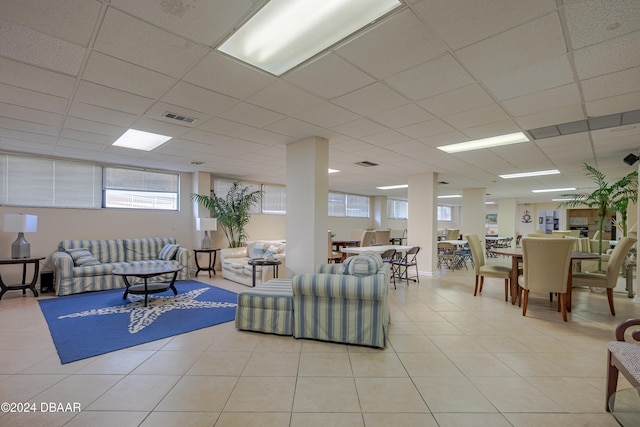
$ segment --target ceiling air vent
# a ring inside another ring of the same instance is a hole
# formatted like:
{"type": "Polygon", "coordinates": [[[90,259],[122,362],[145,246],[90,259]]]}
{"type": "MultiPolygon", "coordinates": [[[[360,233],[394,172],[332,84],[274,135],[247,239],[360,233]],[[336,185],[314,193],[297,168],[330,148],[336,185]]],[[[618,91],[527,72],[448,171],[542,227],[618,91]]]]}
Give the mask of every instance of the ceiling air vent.
{"type": "Polygon", "coordinates": [[[367,167],[379,166],[377,165],[379,164],[368,161],[360,161],[353,164],[360,166],[367,167]]]}
{"type": "Polygon", "coordinates": [[[186,116],[170,112],[165,112],[163,116],[163,117],[178,121],[179,121],[187,123],[193,123],[198,120],[197,119],[197,118],[188,117],[186,116]]]}
{"type": "Polygon", "coordinates": [[[438,181],[438,184],[442,185],[446,185],[450,183],[449,182],[443,181],[438,181]]]}

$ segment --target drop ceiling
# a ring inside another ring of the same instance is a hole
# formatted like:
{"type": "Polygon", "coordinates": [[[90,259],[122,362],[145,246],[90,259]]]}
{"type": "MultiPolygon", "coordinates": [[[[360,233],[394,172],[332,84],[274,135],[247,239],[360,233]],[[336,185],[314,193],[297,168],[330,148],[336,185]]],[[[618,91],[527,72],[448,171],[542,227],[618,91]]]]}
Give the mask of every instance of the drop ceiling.
{"type": "Polygon", "coordinates": [[[636,121],[612,127],[584,126],[624,113],[637,118],[640,100],[640,2],[619,0],[596,1],[560,0],[406,0],[402,7],[328,50],[277,78],[215,50],[226,38],[264,2],[244,0],[104,0],[2,0],[0,10],[0,150],[121,165],[186,172],[204,171],[226,178],[280,184],[286,183],[285,155],[287,144],[313,135],[330,141],[330,167],[341,171],[328,176],[330,189],[368,195],[406,196],[406,190],[377,191],[376,186],[407,184],[409,175],[437,172],[440,195],[460,193],[466,188],[486,188],[487,199],[516,198],[521,204],[550,200],[553,194],[533,195],[532,188],[574,187],[587,191],[591,184],[582,171],[582,163],[592,164],[614,180],[636,169],[623,163],[623,157],[640,149],[640,125],[636,121]],[[532,129],[545,136],[526,143],[456,154],[442,153],[437,146],[532,129]],[[174,137],[152,153],[116,147],[111,144],[130,127],[174,137]],[[498,175],[548,169],[560,169],[560,175],[503,181],[498,175]],[[357,162],[372,162],[376,167],[361,167],[357,162]],[[192,119],[187,121],[168,118],[167,114],[192,119]]]}

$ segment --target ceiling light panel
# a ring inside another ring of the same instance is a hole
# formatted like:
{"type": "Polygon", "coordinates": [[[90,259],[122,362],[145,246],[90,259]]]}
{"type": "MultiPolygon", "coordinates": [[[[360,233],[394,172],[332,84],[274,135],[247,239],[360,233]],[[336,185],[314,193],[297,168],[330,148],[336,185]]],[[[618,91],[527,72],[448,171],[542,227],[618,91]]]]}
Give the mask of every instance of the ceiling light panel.
{"type": "Polygon", "coordinates": [[[574,191],[577,189],[572,187],[570,188],[566,188],[546,189],[542,189],[532,190],[533,193],[555,192],[568,191],[574,191]]]}
{"type": "Polygon", "coordinates": [[[338,42],[401,5],[399,0],[298,0],[294,1],[270,1],[263,7],[217,49],[250,64],[278,76],[338,42]]]}
{"type": "Polygon", "coordinates": [[[509,134],[492,137],[460,143],[436,147],[439,149],[448,153],[454,153],[474,150],[494,147],[513,144],[517,143],[528,142],[529,140],[525,134],[520,132],[509,134]]]}
{"type": "Polygon", "coordinates": [[[559,174],[560,172],[559,170],[555,169],[554,170],[550,170],[538,171],[519,173],[499,175],[499,177],[503,178],[504,179],[510,179],[527,177],[542,176],[548,175],[559,174]]]}
{"type": "Polygon", "coordinates": [[[146,151],[150,151],[165,143],[173,137],[133,129],[129,129],[119,138],[112,144],[116,146],[134,149],[146,151]]]}

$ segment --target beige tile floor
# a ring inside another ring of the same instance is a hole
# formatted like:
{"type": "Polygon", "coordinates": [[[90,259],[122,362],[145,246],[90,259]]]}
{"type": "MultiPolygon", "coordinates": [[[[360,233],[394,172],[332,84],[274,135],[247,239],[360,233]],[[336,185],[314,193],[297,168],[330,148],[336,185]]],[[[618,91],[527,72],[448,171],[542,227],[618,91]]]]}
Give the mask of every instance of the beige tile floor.
{"type": "MultiPolygon", "coordinates": [[[[617,426],[612,416],[604,411],[604,380],[606,365],[606,343],[613,338],[614,325],[627,318],[640,316],[640,306],[622,294],[615,294],[617,317],[610,316],[605,294],[574,290],[574,309],[566,324],[545,295],[531,296],[526,318],[519,308],[503,301],[502,281],[488,278],[482,296],[473,297],[473,273],[443,271],[439,277],[421,277],[420,284],[400,284],[397,290],[390,288],[391,322],[388,348],[384,350],[238,331],[231,322],[61,366],[36,299],[16,292],[7,293],[0,303],[0,402],[31,402],[40,409],[41,402],[79,403],[81,412],[0,413],[0,426],[268,426],[439,426],[443,427],[464,426],[617,426]]],[[[235,291],[247,289],[240,284],[200,275],[199,280],[235,291]]],[[[630,387],[622,377],[618,388],[630,387]]]]}

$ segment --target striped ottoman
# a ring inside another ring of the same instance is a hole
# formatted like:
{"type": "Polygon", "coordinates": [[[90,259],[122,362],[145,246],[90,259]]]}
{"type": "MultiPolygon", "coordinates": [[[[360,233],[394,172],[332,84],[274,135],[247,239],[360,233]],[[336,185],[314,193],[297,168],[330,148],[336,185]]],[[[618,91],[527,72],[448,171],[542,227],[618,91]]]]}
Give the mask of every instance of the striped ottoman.
{"type": "Polygon", "coordinates": [[[253,288],[238,293],[235,321],[236,328],[242,330],[256,331],[281,335],[293,335],[293,303],[292,280],[288,279],[272,279],[253,288]]]}

